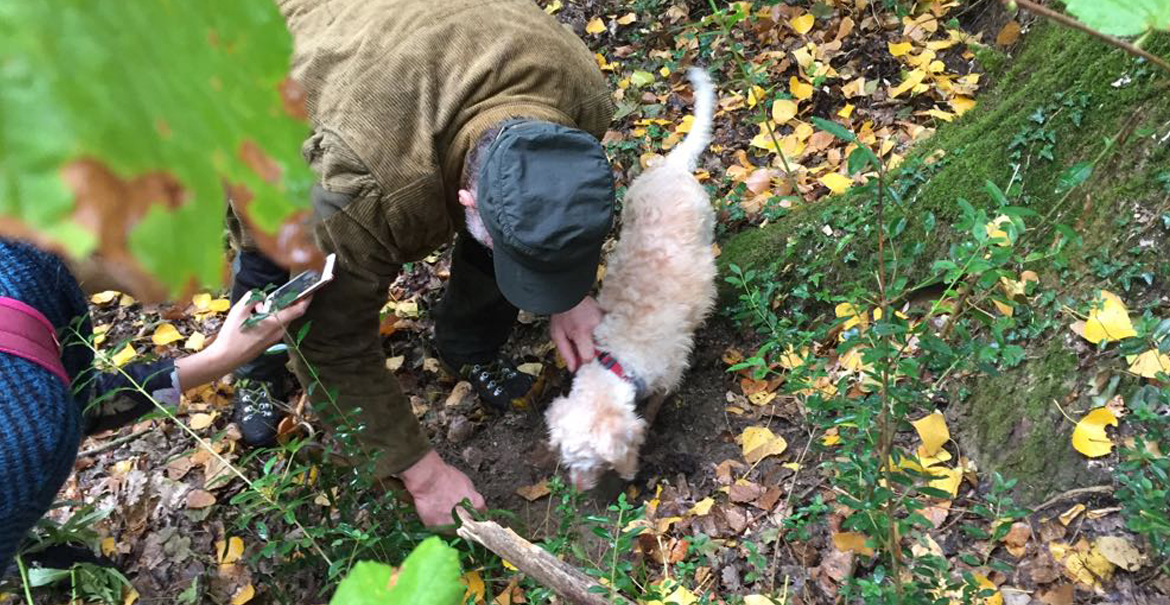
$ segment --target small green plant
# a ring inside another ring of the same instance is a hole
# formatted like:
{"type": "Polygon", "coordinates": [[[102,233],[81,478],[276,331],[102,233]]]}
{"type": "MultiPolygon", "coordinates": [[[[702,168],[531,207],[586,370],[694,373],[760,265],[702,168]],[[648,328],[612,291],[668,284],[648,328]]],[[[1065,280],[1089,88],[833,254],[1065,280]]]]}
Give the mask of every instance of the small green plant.
{"type": "MultiPolygon", "coordinates": [[[[1170,460],[1163,453],[1170,451],[1170,388],[1146,385],[1137,390],[1126,402],[1130,412],[1129,423],[1138,429],[1131,447],[1122,447],[1120,451],[1121,461],[1113,475],[1121,487],[1116,494],[1123,507],[1123,512],[1128,528],[1144,537],[1165,566],[1170,557],[1170,516],[1166,504],[1170,499],[1170,460]]],[[[1170,350],[1170,339],[1164,336],[1161,342],[1163,351],[1170,350]]],[[[1162,322],[1162,332],[1170,332],[1170,319],[1162,322]]]]}

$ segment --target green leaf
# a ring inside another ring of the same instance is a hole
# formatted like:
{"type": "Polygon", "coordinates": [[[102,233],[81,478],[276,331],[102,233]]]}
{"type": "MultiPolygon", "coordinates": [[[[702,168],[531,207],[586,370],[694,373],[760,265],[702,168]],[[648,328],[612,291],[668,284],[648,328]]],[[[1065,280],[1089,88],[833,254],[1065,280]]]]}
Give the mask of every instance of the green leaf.
{"type": "Polygon", "coordinates": [[[298,151],[309,129],[301,107],[287,93],[291,38],[274,2],[92,2],[85,0],[55,0],[51,2],[5,2],[0,5],[0,213],[5,234],[21,231],[77,259],[100,251],[104,259],[134,272],[138,284],[174,294],[192,285],[219,286],[225,273],[222,240],[226,182],[251,195],[248,215],[257,226],[272,233],[297,207],[306,207],[313,178],[298,151]]]}
{"type": "Polygon", "coordinates": [[[459,605],[465,590],[460,581],[460,567],[457,552],[437,537],[431,537],[420,544],[406,559],[400,569],[393,588],[388,587],[394,570],[389,565],[366,561],[357,563],[342,582],[331,600],[329,605],[459,605]]]}
{"type": "Polygon", "coordinates": [[[645,71],[635,71],[630,77],[630,82],[639,87],[645,86],[654,82],[656,77],[652,73],[645,71]]]}
{"type": "Polygon", "coordinates": [[[1081,162],[1069,167],[1063,172],[1059,179],[1057,189],[1061,193],[1069,191],[1083,183],[1092,175],[1093,169],[1093,164],[1089,162],[1081,162]]]}
{"type": "Polygon", "coordinates": [[[813,117],[811,120],[816,127],[829,133],[840,139],[850,142],[857,143],[858,141],[855,134],[839,124],[832,121],[817,117],[813,117]]]}
{"type": "Polygon", "coordinates": [[[1093,28],[1104,33],[1117,36],[1133,36],[1142,34],[1149,29],[1162,30],[1170,30],[1170,0],[1065,0],[1067,10],[1081,21],[1093,28]]]}

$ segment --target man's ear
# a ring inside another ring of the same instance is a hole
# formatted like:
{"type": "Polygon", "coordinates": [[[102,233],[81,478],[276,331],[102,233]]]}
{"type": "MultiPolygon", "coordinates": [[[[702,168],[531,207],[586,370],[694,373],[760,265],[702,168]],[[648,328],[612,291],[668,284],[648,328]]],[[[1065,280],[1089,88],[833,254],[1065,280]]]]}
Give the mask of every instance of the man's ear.
{"type": "Polygon", "coordinates": [[[474,193],[466,189],[460,189],[458,192],[458,199],[460,204],[469,209],[476,209],[476,199],[474,193]]]}

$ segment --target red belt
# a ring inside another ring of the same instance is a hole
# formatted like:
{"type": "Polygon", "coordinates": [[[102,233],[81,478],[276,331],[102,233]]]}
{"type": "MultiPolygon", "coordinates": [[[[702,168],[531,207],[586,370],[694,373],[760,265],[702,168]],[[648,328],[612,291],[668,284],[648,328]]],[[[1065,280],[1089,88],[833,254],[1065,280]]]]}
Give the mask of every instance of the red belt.
{"type": "Polygon", "coordinates": [[[70,379],[60,358],[61,348],[56,336],[56,331],[46,317],[34,308],[18,300],[6,297],[0,297],[0,352],[7,353],[27,360],[37,364],[60,378],[66,387],[70,387],[70,379]]]}

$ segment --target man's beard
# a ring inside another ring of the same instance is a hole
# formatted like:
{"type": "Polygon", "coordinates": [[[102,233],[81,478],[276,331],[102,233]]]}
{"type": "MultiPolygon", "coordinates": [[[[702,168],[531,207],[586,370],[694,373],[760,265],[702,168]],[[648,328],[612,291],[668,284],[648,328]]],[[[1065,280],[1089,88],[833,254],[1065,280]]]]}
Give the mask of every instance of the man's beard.
{"type": "Polygon", "coordinates": [[[465,219],[467,231],[476,241],[490,249],[493,247],[492,239],[477,209],[473,208],[465,208],[465,219]]]}

